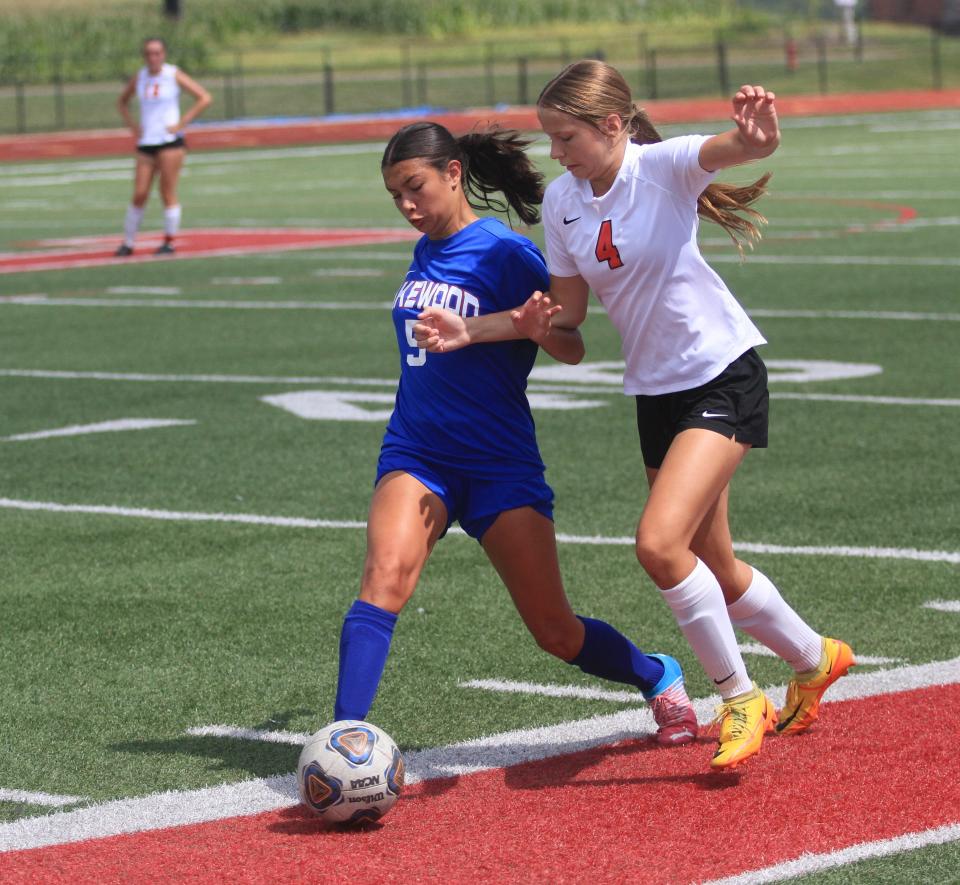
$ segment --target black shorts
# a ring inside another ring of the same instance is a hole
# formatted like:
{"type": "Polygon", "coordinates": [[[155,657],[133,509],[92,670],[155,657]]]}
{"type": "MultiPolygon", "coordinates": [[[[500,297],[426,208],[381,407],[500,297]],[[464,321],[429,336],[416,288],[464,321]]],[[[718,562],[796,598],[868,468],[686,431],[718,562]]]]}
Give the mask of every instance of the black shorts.
{"type": "Polygon", "coordinates": [[[636,395],[637,419],[644,462],[647,467],[659,469],[675,436],[684,430],[692,428],[708,429],[758,448],[767,448],[769,398],[766,367],[755,349],[751,348],[731,363],[714,379],[696,388],[654,396],[636,395]]]}
{"type": "Polygon", "coordinates": [[[161,151],[171,148],[186,148],[186,144],[184,138],[178,136],[175,140],[161,144],[151,145],[137,145],[137,151],[149,156],[154,156],[161,151]]]}

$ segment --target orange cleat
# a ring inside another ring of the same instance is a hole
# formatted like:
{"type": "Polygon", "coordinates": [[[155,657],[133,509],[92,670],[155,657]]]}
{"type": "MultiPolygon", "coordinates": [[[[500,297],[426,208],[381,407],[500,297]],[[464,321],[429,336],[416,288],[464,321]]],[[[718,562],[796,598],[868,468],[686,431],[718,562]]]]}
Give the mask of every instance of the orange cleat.
{"type": "Polygon", "coordinates": [[[818,718],[819,703],[824,692],[838,679],[847,673],[848,669],[856,663],[850,646],[839,640],[828,638],[822,638],[823,650],[820,664],[817,669],[808,673],[799,674],[789,683],[785,704],[779,715],[779,723],[776,728],[778,734],[797,734],[809,728],[818,718]]]}

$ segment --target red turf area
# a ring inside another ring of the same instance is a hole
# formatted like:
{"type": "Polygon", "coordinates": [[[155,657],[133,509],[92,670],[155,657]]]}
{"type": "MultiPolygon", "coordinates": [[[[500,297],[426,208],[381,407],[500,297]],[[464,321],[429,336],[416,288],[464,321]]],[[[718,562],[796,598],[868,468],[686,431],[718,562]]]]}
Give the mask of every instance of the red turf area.
{"type": "MultiPolygon", "coordinates": [[[[404,228],[366,229],[228,229],[196,229],[183,231],[176,239],[176,257],[206,257],[291,250],[356,246],[401,242],[419,238],[419,233],[404,228]]],[[[136,252],[132,256],[118,257],[113,254],[121,239],[119,235],[55,240],[24,244],[33,247],[46,247],[39,251],[0,253],[0,274],[83,267],[173,260],[173,256],[152,254],[164,239],[159,235],[145,235],[138,240],[136,252]]]]}
{"type": "Polygon", "coordinates": [[[407,790],[398,806],[378,828],[359,832],[328,831],[299,809],[186,827],[8,854],[0,860],[0,878],[5,883],[48,882],[376,882],[630,882],[685,883],[729,875],[799,857],[960,821],[960,781],[956,777],[956,731],[943,725],[943,712],[960,704],[960,684],[828,705],[821,723],[805,736],[767,739],[761,756],[731,774],[707,773],[712,741],[666,751],[633,742],[480,774],[423,783],[407,790]]]}

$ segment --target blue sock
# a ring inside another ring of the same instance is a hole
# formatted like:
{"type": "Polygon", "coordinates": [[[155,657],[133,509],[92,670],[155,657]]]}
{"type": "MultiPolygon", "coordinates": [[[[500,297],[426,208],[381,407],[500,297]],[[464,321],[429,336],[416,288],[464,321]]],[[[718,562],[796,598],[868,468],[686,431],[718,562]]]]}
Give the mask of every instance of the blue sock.
{"type": "Polygon", "coordinates": [[[663,676],[665,669],[661,661],[646,655],[628,639],[607,623],[599,620],[577,616],[585,628],[584,644],[580,652],[570,663],[579,667],[583,672],[606,679],[636,686],[646,693],[652,690],[663,676]]]}
{"type": "Polygon", "coordinates": [[[398,616],[379,607],[356,599],[345,617],[340,638],[339,672],[335,705],[335,719],[365,719],[375,697],[389,652],[392,637],[398,616]]]}

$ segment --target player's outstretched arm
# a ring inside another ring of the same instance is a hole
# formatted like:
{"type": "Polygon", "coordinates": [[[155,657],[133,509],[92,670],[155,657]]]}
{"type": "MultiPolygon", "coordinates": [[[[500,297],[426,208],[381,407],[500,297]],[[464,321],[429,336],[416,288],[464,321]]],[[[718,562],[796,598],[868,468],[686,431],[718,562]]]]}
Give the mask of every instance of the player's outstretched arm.
{"type": "Polygon", "coordinates": [[[555,325],[553,319],[562,309],[560,305],[554,305],[547,294],[536,292],[519,308],[466,319],[451,311],[441,308],[428,308],[419,315],[413,330],[418,346],[434,353],[450,352],[474,344],[529,338],[557,360],[569,363],[577,363],[583,358],[584,350],[582,339],[577,328],[566,328],[555,325]]]}
{"type": "Polygon", "coordinates": [[[708,171],[714,171],[769,156],[775,151],[780,142],[780,133],[775,105],[775,94],[761,86],[743,85],[733,97],[733,113],[731,117],[737,128],[710,138],[701,145],[698,159],[701,167],[708,171]]]}

